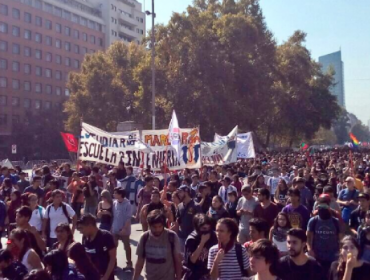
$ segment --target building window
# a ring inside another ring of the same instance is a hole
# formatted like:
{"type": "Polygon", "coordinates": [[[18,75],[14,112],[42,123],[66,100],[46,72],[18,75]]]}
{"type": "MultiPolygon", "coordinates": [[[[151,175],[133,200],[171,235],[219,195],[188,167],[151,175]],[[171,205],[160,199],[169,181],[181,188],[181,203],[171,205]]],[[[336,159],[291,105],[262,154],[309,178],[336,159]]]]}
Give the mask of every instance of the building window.
{"type": "Polygon", "coordinates": [[[65,88],[65,96],[69,96],[70,94],[70,92],[68,88],[65,88]]]}
{"type": "Polygon", "coordinates": [[[20,89],[20,81],[16,79],[13,79],[12,82],[12,87],[15,91],[16,90],[20,89]]]}
{"type": "Polygon", "coordinates": [[[58,80],[62,80],[62,72],[57,70],[56,72],[55,70],[55,78],[58,80]]]}
{"type": "Polygon", "coordinates": [[[73,30],[73,36],[75,39],[79,39],[79,31],[77,30],[73,30]]]}
{"type": "Polygon", "coordinates": [[[55,60],[57,64],[61,64],[62,62],[62,57],[60,55],[56,55],[55,60]]]}
{"type": "Polygon", "coordinates": [[[48,78],[52,78],[52,70],[50,69],[45,69],[45,76],[48,78]]]}
{"type": "Polygon", "coordinates": [[[50,101],[45,101],[44,106],[45,109],[47,110],[51,109],[52,105],[50,101]]]}
{"type": "Polygon", "coordinates": [[[53,6],[51,4],[45,3],[44,2],[45,6],[44,4],[44,10],[50,13],[53,13],[53,6]]]}
{"type": "Polygon", "coordinates": [[[65,35],[70,36],[71,36],[71,28],[66,26],[65,27],[65,35]]]}
{"type": "Polygon", "coordinates": [[[99,38],[99,46],[103,47],[103,38],[99,38]]]}
{"type": "Polygon", "coordinates": [[[71,66],[71,59],[68,57],[66,57],[65,60],[65,66],[71,66]]]}
{"type": "Polygon", "coordinates": [[[20,37],[20,28],[16,26],[12,26],[12,35],[15,37],[20,37]]]}
{"type": "Polygon", "coordinates": [[[32,21],[32,15],[30,13],[24,12],[24,21],[27,23],[31,23],[32,21]]]}
{"type": "Polygon", "coordinates": [[[4,126],[7,125],[7,115],[5,114],[0,114],[0,126],[4,126]]]}
{"type": "Polygon", "coordinates": [[[51,30],[52,30],[52,22],[50,20],[46,20],[45,23],[45,25],[46,29],[51,30]]]}
{"type": "Polygon", "coordinates": [[[31,100],[29,99],[24,99],[23,102],[23,107],[26,108],[30,108],[31,106],[31,100]]]}
{"type": "Polygon", "coordinates": [[[32,52],[30,47],[24,47],[24,56],[29,57],[33,56],[32,55],[32,52]]]}
{"type": "Polygon", "coordinates": [[[82,47],[82,54],[84,54],[88,53],[88,49],[86,47],[82,47]]]}
{"type": "Polygon", "coordinates": [[[62,17],[62,9],[57,7],[54,7],[54,15],[61,17],[62,17]]]}
{"type": "Polygon", "coordinates": [[[78,23],[79,21],[79,16],[78,15],[72,14],[72,22],[78,23]]]}
{"type": "Polygon", "coordinates": [[[67,51],[71,51],[71,44],[69,42],[65,42],[64,44],[65,46],[65,50],[67,51]]]}
{"type": "Polygon", "coordinates": [[[32,40],[32,32],[29,30],[24,30],[24,38],[28,40],[32,40]]]}
{"type": "Polygon", "coordinates": [[[87,26],[87,19],[83,17],[81,17],[80,20],[80,24],[84,26],[87,26]]]}
{"type": "Polygon", "coordinates": [[[12,15],[14,19],[20,19],[20,10],[15,8],[13,8],[12,11],[12,15]]]}
{"type": "Polygon", "coordinates": [[[61,46],[61,40],[57,39],[56,38],[55,43],[56,48],[59,48],[60,50],[61,46]]]}
{"type": "Polygon", "coordinates": [[[41,27],[42,25],[42,18],[38,16],[36,16],[35,19],[36,26],[37,26],[41,27]]]}
{"type": "Polygon", "coordinates": [[[46,85],[46,93],[48,94],[52,94],[52,86],[50,85],[46,85]]]}
{"type": "Polygon", "coordinates": [[[5,59],[0,59],[0,69],[7,70],[7,60],[5,59]]]}
{"type": "Polygon", "coordinates": [[[8,33],[8,25],[6,23],[2,22],[0,22],[0,32],[3,33],[8,33]]]}
{"type": "Polygon", "coordinates": [[[38,9],[42,9],[42,4],[41,0],[35,0],[34,3],[35,1],[34,6],[34,7],[38,9]]]}
{"type": "Polygon", "coordinates": [[[39,43],[42,43],[42,35],[39,33],[35,33],[35,41],[39,43]]]}
{"type": "Polygon", "coordinates": [[[35,58],[41,60],[42,58],[42,51],[41,50],[37,50],[36,48],[35,53],[35,58]]]}
{"type": "Polygon", "coordinates": [[[88,27],[91,29],[95,29],[95,22],[90,20],[88,22],[88,27]]]}
{"type": "Polygon", "coordinates": [[[28,91],[27,92],[31,91],[31,82],[27,81],[25,81],[24,84],[24,91],[28,91]]]}
{"type": "Polygon", "coordinates": [[[20,116],[18,115],[12,115],[12,122],[13,124],[21,122],[20,121],[20,116]]]}
{"type": "Polygon", "coordinates": [[[12,53],[15,54],[20,54],[20,45],[18,44],[13,43],[12,46],[12,53]]]}
{"type": "Polygon", "coordinates": [[[71,20],[71,13],[67,11],[63,10],[63,17],[64,19],[71,20]]]}
{"type": "Polygon", "coordinates": [[[77,55],[78,54],[80,53],[79,46],[80,45],[74,45],[74,51],[77,55]]]}
{"type": "Polygon", "coordinates": [[[0,4],[0,14],[3,15],[8,15],[8,6],[3,4],[0,4]]]}
{"type": "Polygon", "coordinates": [[[35,72],[36,76],[42,76],[42,67],[38,66],[35,67],[35,72]]]}
{"type": "Polygon", "coordinates": [[[20,103],[20,101],[19,97],[12,97],[12,107],[19,107],[20,103]]]}
{"type": "Polygon", "coordinates": [[[5,41],[1,41],[0,39],[0,51],[7,51],[8,49],[8,43],[5,41]]]}
{"type": "Polygon", "coordinates": [[[29,64],[24,64],[24,73],[27,74],[31,74],[31,65],[29,64]]]}
{"type": "Polygon", "coordinates": [[[62,28],[61,24],[57,23],[55,24],[56,32],[61,33],[62,32],[62,28]]]}
{"type": "Polygon", "coordinates": [[[42,102],[39,100],[34,100],[34,107],[36,110],[40,110],[42,105],[42,102]]]}
{"type": "Polygon", "coordinates": [[[46,61],[51,62],[52,62],[52,53],[46,53],[46,58],[45,56],[46,61]]]}
{"type": "Polygon", "coordinates": [[[40,93],[42,93],[42,85],[40,83],[36,83],[35,86],[35,92],[40,93]]]}
{"type": "Polygon", "coordinates": [[[79,60],[74,60],[74,68],[79,69],[80,65],[79,60]]]}
{"type": "Polygon", "coordinates": [[[16,61],[13,61],[12,64],[12,71],[15,72],[19,72],[20,70],[20,63],[16,61]]]}
{"type": "Polygon", "coordinates": [[[61,88],[60,87],[56,87],[56,95],[61,95],[61,88]]]}
{"type": "Polygon", "coordinates": [[[46,36],[45,39],[46,45],[51,46],[52,46],[52,37],[48,36],[46,36]]]}
{"type": "Polygon", "coordinates": [[[83,35],[83,41],[87,42],[88,40],[88,35],[85,33],[81,34],[83,35]]]}
{"type": "Polygon", "coordinates": [[[7,86],[7,78],[3,77],[0,77],[0,88],[6,88],[7,86]]]}
{"type": "Polygon", "coordinates": [[[95,44],[95,36],[94,35],[90,35],[90,43],[95,44]]]}
{"type": "Polygon", "coordinates": [[[7,104],[7,96],[3,95],[0,95],[0,106],[6,106],[7,104]]]}

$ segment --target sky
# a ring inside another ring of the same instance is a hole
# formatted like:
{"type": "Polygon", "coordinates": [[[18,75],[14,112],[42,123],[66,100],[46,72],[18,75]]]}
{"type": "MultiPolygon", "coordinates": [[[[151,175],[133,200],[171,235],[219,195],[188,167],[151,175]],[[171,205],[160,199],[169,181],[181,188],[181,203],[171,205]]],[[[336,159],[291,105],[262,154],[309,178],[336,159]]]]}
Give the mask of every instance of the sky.
{"type": "MultiPolygon", "coordinates": [[[[285,41],[297,30],[301,30],[307,33],[306,45],[315,60],[320,56],[341,50],[344,69],[345,102],[347,111],[355,114],[367,126],[370,116],[370,0],[358,0],[354,1],[346,0],[259,0],[269,30],[274,34],[276,40],[279,44],[285,41]]],[[[185,12],[188,5],[192,4],[192,0],[155,0],[156,22],[166,24],[174,12],[180,13],[185,12]]],[[[151,0],[145,0],[146,10],[151,10],[151,0]]],[[[147,20],[147,29],[151,29],[151,20],[147,20]]]]}

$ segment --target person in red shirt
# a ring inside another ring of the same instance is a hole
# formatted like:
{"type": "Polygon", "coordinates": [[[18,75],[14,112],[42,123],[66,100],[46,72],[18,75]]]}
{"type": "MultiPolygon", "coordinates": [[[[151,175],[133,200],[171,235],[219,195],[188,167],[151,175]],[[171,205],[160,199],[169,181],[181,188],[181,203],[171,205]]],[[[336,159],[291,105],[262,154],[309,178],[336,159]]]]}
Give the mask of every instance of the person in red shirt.
{"type": "Polygon", "coordinates": [[[266,221],[270,229],[273,225],[275,219],[280,211],[277,205],[271,202],[270,195],[270,191],[267,189],[259,189],[258,192],[258,200],[261,204],[257,205],[254,211],[254,217],[256,218],[260,218],[266,221]]]}
{"type": "Polygon", "coordinates": [[[85,185],[85,181],[82,181],[77,172],[74,172],[72,176],[72,180],[70,184],[68,185],[67,189],[72,195],[71,206],[75,212],[78,218],[80,217],[81,213],[81,209],[84,202],[84,197],[82,191],[82,186],[85,185]]]}
{"type": "Polygon", "coordinates": [[[244,244],[247,250],[248,251],[251,245],[257,241],[261,239],[267,239],[269,234],[270,228],[267,223],[267,222],[262,219],[256,218],[252,218],[249,223],[249,233],[251,240],[245,243],[244,244]]]}

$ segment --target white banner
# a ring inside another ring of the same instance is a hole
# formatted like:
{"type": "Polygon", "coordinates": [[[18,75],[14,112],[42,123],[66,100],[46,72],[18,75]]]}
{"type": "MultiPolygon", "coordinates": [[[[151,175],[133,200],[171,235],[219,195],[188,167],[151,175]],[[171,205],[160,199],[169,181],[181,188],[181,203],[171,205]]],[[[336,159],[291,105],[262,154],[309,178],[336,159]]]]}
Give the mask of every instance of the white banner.
{"type": "Polygon", "coordinates": [[[251,132],[249,132],[247,133],[238,134],[237,137],[237,144],[238,158],[248,159],[249,158],[255,158],[255,152],[252,134],[251,132]]]}
{"type": "Polygon", "coordinates": [[[226,136],[222,136],[216,135],[214,142],[201,142],[202,161],[203,165],[207,165],[211,166],[218,165],[223,165],[236,162],[237,160],[237,139],[238,125],[226,136]]]}
{"type": "Polygon", "coordinates": [[[140,166],[141,153],[146,153],[151,152],[150,148],[143,144],[139,138],[139,131],[124,132],[119,134],[113,134],[102,130],[83,122],[80,141],[80,148],[79,159],[116,166],[122,161],[126,164],[134,166],[140,166]]]}
{"type": "Polygon", "coordinates": [[[177,153],[169,142],[168,136],[169,130],[164,129],[162,130],[143,130],[141,134],[143,143],[145,143],[154,153],[147,154],[143,155],[144,168],[150,166],[153,171],[158,171],[166,160],[167,159],[166,167],[170,170],[180,170],[186,168],[192,169],[201,168],[201,150],[199,133],[199,129],[196,128],[192,129],[187,129],[179,128],[180,151],[180,157],[178,160],[177,153]]]}

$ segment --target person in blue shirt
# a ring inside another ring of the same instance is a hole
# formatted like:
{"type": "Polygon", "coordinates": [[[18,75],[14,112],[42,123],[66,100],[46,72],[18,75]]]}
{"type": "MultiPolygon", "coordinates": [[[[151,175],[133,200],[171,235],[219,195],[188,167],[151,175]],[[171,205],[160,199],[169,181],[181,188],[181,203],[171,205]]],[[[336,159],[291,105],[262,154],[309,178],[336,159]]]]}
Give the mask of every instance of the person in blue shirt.
{"type": "Polygon", "coordinates": [[[355,187],[355,181],[353,177],[347,177],[345,181],[346,183],[347,188],[344,189],[340,191],[337,201],[340,206],[342,206],[342,217],[345,223],[348,224],[349,222],[351,213],[358,207],[358,200],[359,192],[355,187]]]}

